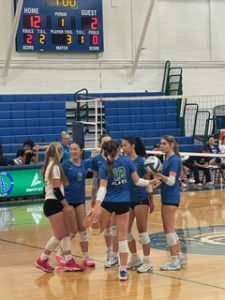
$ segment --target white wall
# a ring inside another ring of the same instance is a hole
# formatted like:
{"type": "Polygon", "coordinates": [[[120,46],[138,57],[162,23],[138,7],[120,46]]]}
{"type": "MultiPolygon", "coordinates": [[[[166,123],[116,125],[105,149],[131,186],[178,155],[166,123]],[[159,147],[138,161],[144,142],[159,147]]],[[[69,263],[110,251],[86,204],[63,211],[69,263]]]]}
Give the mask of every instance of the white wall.
{"type": "MultiPolygon", "coordinates": [[[[142,91],[146,90],[157,91],[161,89],[164,62],[168,59],[184,68],[184,90],[186,94],[225,93],[225,20],[224,16],[225,8],[225,0],[156,0],[156,5],[148,28],[139,63],[133,82],[129,82],[129,69],[134,58],[142,29],[146,13],[150,0],[103,0],[104,14],[104,29],[105,51],[99,58],[75,55],[25,54],[13,52],[9,75],[4,82],[0,81],[0,93],[71,93],[83,87],[87,87],[91,92],[142,91]]],[[[0,66],[2,70],[6,56],[13,20],[13,1],[0,0],[0,66]]]]}

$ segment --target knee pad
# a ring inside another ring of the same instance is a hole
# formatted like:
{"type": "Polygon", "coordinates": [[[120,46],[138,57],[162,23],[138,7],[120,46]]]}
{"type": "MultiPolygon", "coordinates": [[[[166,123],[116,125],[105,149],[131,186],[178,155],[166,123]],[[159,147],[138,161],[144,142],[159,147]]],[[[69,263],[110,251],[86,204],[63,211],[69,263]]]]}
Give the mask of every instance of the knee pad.
{"type": "Polygon", "coordinates": [[[177,240],[175,232],[169,232],[171,233],[167,233],[166,236],[167,243],[169,247],[177,244],[177,240]]]}
{"type": "Polygon", "coordinates": [[[128,253],[129,251],[128,244],[127,240],[122,240],[124,241],[118,241],[119,249],[119,253],[128,253]]]}
{"type": "Polygon", "coordinates": [[[52,236],[48,241],[45,247],[46,249],[52,252],[54,250],[59,246],[60,242],[61,241],[56,238],[57,237],[52,236]]]}
{"type": "Polygon", "coordinates": [[[139,241],[141,245],[145,245],[150,244],[150,238],[148,232],[142,232],[144,233],[140,233],[139,236],[139,241]]]}
{"type": "Polygon", "coordinates": [[[134,238],[132,234],[130,233],[128,233],[128,242],[130,242],[134,240],[134,238]]]}
{"type": "Polygon", "coordinates": [[[112,225],[111,228],[111,233],[113,237],[116,237],[117,235],[117,230],[116,225],[112,225]]]}
{"type": "Polygon", "coordinates": [[[88,242],[88,238],[87,231],[81,231],[83,232],[79,232],[80,236],[80,242],[88,242]]]}
{"type": "Polygon", "coordinates": [[[111,227],[110,228],[106,228],[104,232],[104,236],[107,237],[112,236],[111,227]]]}
{"type": "Polygon", "coordinates": [[[71,249],[71,240],[70,236],[68,236],[64,237],[61,241],[61,247],[63,252],[66,251],[72,250],[71,249]]]}

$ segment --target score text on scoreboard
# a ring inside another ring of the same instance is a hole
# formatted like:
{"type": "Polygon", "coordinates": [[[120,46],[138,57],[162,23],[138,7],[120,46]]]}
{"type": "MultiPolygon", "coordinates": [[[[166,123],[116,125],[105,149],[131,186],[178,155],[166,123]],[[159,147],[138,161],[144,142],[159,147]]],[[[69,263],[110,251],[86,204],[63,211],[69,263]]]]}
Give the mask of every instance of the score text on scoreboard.
{"type": "Polygon", "coordinates": [[[81,52],[101,52],[104,50],[103,37],[103,25],[102,0],[24,0],[24,3],[18,28],[16,40],[16,50],[19,52],[81,52]]]}

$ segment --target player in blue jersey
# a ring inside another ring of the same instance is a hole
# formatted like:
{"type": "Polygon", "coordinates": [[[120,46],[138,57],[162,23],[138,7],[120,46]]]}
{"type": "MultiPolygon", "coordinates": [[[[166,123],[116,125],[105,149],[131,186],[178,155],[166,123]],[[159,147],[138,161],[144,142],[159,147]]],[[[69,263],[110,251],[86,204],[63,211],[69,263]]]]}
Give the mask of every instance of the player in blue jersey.
{"type": "MultiPolygon", "coordinates": [[[[80,237],[80,244],[82,252],[82,266],[89,267],[94,267],[95,263],[89,258],[88,251],[88,237],[86,229],[83,224],[86,215],[85,202],[85,183],[87,171],[88,165],[88,161],[81,160],[82,153],[83,151],[81,146],[77,143],[72,143],[70,146],[70,153],[71,159],[66,161],[61,165],[67,178],[69,182],[68,186],[65,187],[65,196],[70,206],[74,207],[74,216],[73,220],[70,220],[68,224],[68,228],[70,228],[70,232],[72,233],[76,232],[77,227],[80,237]]],[[[57,260],[60,264],[61,259],[57,257],[57,260]]]]}
{"type": "Polygon", "coordinates": [[[130,178],[134,181],[136,185],[145,187],[149,185],[151,181],[140,178],[137,173],[134,163],[128,158],[120,155],[120,145],[116,140],[111,140],[104,145],[104,155],[107,161],[100,167],[99,172],[100,185],[97,193],[96,202],[92,212],[92,218],[93,222],[99,221],[103,232],[110,218],[112,213],[115,213],[115,220],[117,228],[117,236],[119,247],[120,266],[119,275],[119,280],[127,280],[128,278],[127,268],[128,252],[128,244],[127,240],[128,232],[130,198],[130,178]]]}
{"type": "MultiPolygon", "coordinates": [[[[137,271],[141,273],[148,272],[153,270],[153,266],[151,262],[150,255],[150,239],[149,234],[147,230],[147,226],[149,209],[150,207],[150,214],[154,209],[152,193],[153,190],[151,186],[147,192],[145,188],[136,186],[131,180],[130,187],[130,212],[128,232],[128,243],[131,254],[131,259],[128,265],[128,269],[137,269],[137,271]],[[139,241],[142,246],[143,252],[143,263],[137,252],[136,242],[131,232],[133,223],[135,218],[139,235],[139,241]]],[[[143,155],[145,155],[145,148],[142,142],[139,138],[128,137],[123,138],[122,147],[125,154],[132,160],[136,167],[138,175],[141,177],[146,177],[146,171],[144,167],[144,160],[143,155]],[[139,155],[138,155],[140,153],[142,156],[139,155]]]]}
{"type": "MultiPolygon", "coordinates": [[[[118,248],[117,235],[115,222],[113,214],[112,217],[109,221],[104,232],[104,237],[107,250],[106,259],[104,266],[107,268],[117,267],[119,265],[118,252],[118,248]]],[[[104,134],[100,136],[99,140],[99,144],[101,149],[101,153],[94,157],[92,161],[93,176],[92,193],[92,207],[94,207],[96,198],[96,194],[98,189],[98,174],[100,166],[105,163],[105,158],[103,154],[103,151],[105,143],[111,140],[110,136],[106,134],[104,134]]]]}
{"type": "Polygon", "coordinates": [[[184,263],[185,263],[182,254],[180,250],[180,246],[179,239],[175,231],[175,214],[179,205],[180,201],[180,183],[179,179],[181,172],[182,164],[179,153],[178,145],[175,138],[172,136],[163,136],[161,140],[161,149],[165,154],[166,158],[163,164],[162,171],[157,174],[161,182],[160,186],[161,190],[161,200],[162,204],[161,209],[161,213],[164,231],[166,235],[167,244],[168,244],[171,256],[171,260],[167,264],[160,266],[160,269],[165,271],[170,270],[179,270],[184,263]]]}

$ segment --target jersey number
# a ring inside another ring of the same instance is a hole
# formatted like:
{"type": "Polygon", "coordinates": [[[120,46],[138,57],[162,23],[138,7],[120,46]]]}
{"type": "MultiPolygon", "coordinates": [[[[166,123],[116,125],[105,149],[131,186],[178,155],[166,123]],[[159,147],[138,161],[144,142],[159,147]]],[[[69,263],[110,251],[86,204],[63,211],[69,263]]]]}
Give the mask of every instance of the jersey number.
{"type": "Polygon", "coordinates": [[[114,181],[121,181],[122,179],[126,179],[126,171],[124,167],[117,167],[119,168],[115,168],[113,169],[114,181]]]}

